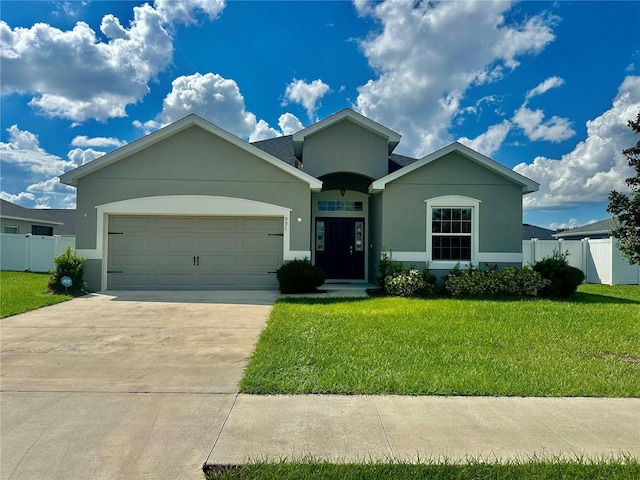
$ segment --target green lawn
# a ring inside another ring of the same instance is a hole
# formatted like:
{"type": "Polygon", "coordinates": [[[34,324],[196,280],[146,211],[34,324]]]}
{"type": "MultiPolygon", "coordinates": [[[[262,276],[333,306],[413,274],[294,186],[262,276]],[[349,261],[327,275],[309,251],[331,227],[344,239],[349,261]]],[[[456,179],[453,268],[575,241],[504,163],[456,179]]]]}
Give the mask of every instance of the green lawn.
{"type": "Polygon", "coordinates": [[[478,300],[443,298],[427,299],[383,298],[359,299],[282,299],[275,306],[240,383],[242,393],[291,394],[315,393],[359,394],[558,396],[640,397],[640,286],[583,285],[571,300],[478,300]]]}
{"type": "Polygon", "coordinates": [[[71,299],[71,295],[53,295],[47,293],[47,285],[50,275],[46,273],[18,272],[0,271],[0,318],[25,312],[71,299]]]}
{"type": "Polygon", "coordinates": [[[506,464],[492,464],[473,462],[466,464],[443,464],[421,463],[416,465],[403,463],[383,463],[337,464],[311,461],[267,463],[257,462],[235,467],[209,470],[205,477],[210,480],[224,480],[241,479],[248,480],[271,479],[287,480],[310,479],[340,480],[383,479],[475,480],[510,480],[514,479],[557,480],[565,479],[578,480],[637,480],[640,476],[640,463],[633,458],[607,461],[595,462],[580,460],[575,462],[553,461],[536,461],[506,464]]]}

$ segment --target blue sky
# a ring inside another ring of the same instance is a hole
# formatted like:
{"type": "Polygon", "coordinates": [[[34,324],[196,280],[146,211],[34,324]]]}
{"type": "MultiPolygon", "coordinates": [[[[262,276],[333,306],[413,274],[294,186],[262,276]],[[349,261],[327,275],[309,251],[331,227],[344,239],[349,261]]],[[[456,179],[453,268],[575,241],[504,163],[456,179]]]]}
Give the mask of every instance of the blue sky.
{"type": "Polygon", "coordinates": [[[0,5],[1,103],[0,124],[1,197],[27,207],[67,208],[75,206],[75,190],[57,182],[60,174],[193,112],[250,141],[292,133],[348,106],[400,133],[403,139],[395,152],[419,158],[451,142],[460,141],[541,184],[540,192],[524,197],[525,222],[551,228],[575,226],[606,218],[607,193],[612,189],[625,190],[624,179],[633,173],[620,152],[638,141],[626,124],[640,110],[640,2],[540,2],[477,2],[341,1],[263,1],[159,0],[151,3],[112,1],[2,1],[0,5]]]}

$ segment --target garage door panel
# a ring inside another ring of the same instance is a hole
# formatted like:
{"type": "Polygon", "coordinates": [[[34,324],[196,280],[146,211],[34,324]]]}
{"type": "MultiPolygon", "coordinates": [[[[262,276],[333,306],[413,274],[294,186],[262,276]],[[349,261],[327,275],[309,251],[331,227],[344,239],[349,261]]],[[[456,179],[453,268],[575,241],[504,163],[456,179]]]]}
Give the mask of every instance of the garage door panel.
{"type": "Polygon", "coordinates": [[[119,231],[125,229],[129,231],[146,231],[150,230],[151,226],[152,219],[148,217],[132,216],[124,216],[120,217],[110,217],[110,230],[114,230],[119,231]]]}
{"type": "Polygon", "coordinates": [[[201,269],[209,267],[220,267],[235,268],[238,263],[237,254],[231,255],[200,255],[200,265],[201,269]]]}
{"type": "Polygon", "coordinates": [[[282,263],[283,243],[282,230],[283,218],[206,217],[115,216],[109,220],[109,230],[119,234],[109,235],[108,258],[108,288],[117,289],[241,289],[278,288],[276,271],[282,263]]]}
{"type": "Polygon", "coordinates": [[[153,276],[153,283],[155,287],[160,289],[167,288],[191,288],[195,287],[194,275],[188,274],[163,273],[158,273],[153,276]]]}
{"type": "Polygon", "coordinates": [[[243,267],[266,267],[273,268],[272,272],[279,267],[279,257],[275,255],[244,255],[240,260],[243,267]]]}
{"type": "Polygon", "coordinates": [[[157,231],[179,232],[192,231],[196,228],[196,219],[189,217],[158,217],[154,219],[154,226],[157,231]]]}
{"type": "Polygon", "coordinates": [[[153,256],[153,265],[160,267],[185,267],[187,268],[194,267],[194,255],[190,255],[181,253],[175,254],[168,254],[164,252],[163,253],[157,254],[153,256]]]}
{"type": "Polygon", "coordinates": [[[116,289],[145,289],[149,288],[150,283],[148,274],[110,274],[110,284],[109,288],[116,289]]]}
{"type": "Polygon", "coordinates": [[[112,254],[110,257],[110,266],[114,269],[128,267],[147,267],[151,265],[150,258],[148,255],[120,254],[112,254]]]}
{"type": "Polygon", "coordinates": [[[272,234],[281,231],[281,220],[268,218],[264,219],[248,218],[250,219],[242,219],[242,229],[245,230],[261,231],[268,230],[273,230],[272,234]]]}
{"type": "Polygon", "coordinates": [[[234,231],[240,228],[238,219],[231,217],[213,217],[209,218],[198,218],[199,229],[203,231],[234,231]]]}
{"type": "Polygon", "coordinates": [[[147,236],[143,236],[136,234],[130,234],[126,235],[122,234],[109,234],[110,245],[116,249],[129,249],[136,248],[140,250],[148,249],[152,248],[153,242],[152,244],[153,239],[147,236]]]}

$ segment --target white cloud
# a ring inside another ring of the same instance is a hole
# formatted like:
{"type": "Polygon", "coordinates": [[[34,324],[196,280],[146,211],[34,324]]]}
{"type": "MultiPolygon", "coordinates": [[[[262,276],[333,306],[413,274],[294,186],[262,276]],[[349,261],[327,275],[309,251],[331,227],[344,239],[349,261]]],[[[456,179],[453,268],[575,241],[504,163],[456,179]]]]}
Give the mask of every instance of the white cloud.
{"type": "Polygon", "coordinates": [[[105,155],[106,152],[101,151],[97,151],[90,148],[86,149],[77,148],[68,152],[68,158],[77,166],[83,165],[88,162],[105,155]]]}
{"type": "Polygon", "coordinates": [[[161,0],[153,7],[148,4],[133,7],[134,17],[127,29],[114,15],[105,15],[99,28],[109,41],[100,41],[92,28],[84,22],[77,22],[72,30],[63,31],[44,23],[39,23],[29,28],[11,28],[5,21],[0,21],[0,51],[3,66],[1,73],[2,94],[18,93],[33,96],[29,104],[50,116],[65,118],[78,122],[91,118],[99,120],[126,116],[126,106],[137,102],[149,92],[148,83],[171,63],[173,51],[173,41],[170,31],[174,22],[192,23],[194,11],[204,11],[211,19],[218,15],[225,3],[202,0],[179,1],[161,0]]]}
{"type": "Polygon", "coordinates": [[[95,137],[91,138],[84,136],[77,136],[72,140],[71,145],[78,147],[118,147],[123,146],[126,142],[113,137],[95,137]]]}
{"type": "Polygon", "coordinates": [[[549,78],[542,82],[534,88],[528,91],[526,95],[527,100],[534,97],[542,94],[553,88],[555,88],[564,85],[565,81],[559,77],[555,76],[549,78]]]}
{"type": "Polygon", "coordinates": [[[294,79],[285,89],[285,99],[284,106],[288,102],[301,104],[304,107],[310,120],[314,119],[315,113],[318,107],[318,102],[324,95],[330,91],[330,87],[321,80],[317,79],[308,84],[305,80],[294,79]]]}
{"type": "Polygon", "coordinates": [[[305,127],[296,116],[288,112],[283,114],[279,118],[278,124],[281,130],[283,135],[291,135],[301,130],[305,127]]]}
{"type": "Polygon", "coordinates": [[[354,3],[360,14],[374,17],[380,24],[382,30],[361,42],[361,48],[378,77],[359,87],[355,108],[367,116],[403,133],[403,145],[419,156],[433,150],[452,140],[448,131],[452,118],[460,112],[460,104],[467,90],[474,85],[497,80],[518,66],[517,57],[524,55],[537,54],[554,39],[552,28],[556,18],[540,15],[530,18],[522,24],[507,24],[503,15],[510,9],[510,3],[495,1],[471,2],[407,2],[391,0],[375,3],[360,0],[354,3]]]}
{"type": "Polygon", "coordinates": [[[33,176],[49,176],[60,175],[66,170],[76,166],[73,162],[67,161],[46,152],[40,147],[37,135],[28,131],[20,130],[17,125],[13,125],[6,130],[9,132],[9,143],[0,142],[0,159],[2,163],[14,165],[33,176]]]}
{"type": "Polygon", "coordinates": [[[473,139],[469,139],[465,137],[460,138],[458,141],[463,144],[487,156],[491,156],[495,152],[499,150],[507,135],[512,127],[512,123],[505,119],[503,122],[489,127],[486,132],[473,139]]]}
{"type": "Polygon", "coordinates": [[[538,109],[534,111],[523,105],[514,113],[513,122],[523,129],[526,136],[533,141],[544,140],[554,142],[559,142],[565,140],[574,136],[576,132],[571,128],[572,124],[568,119],[555,116],[544,122],[545,115],[542,110],[538,109]]]}
{"type": "Polygon", "coordinates": [[[189,114],[194,113],[228,131],[251,142],[270,138],[281,135],[290,128],[302,127],[300,122],[294,115],[287,113],[280,116],[279,125],[282,131],[273,128],[263,119],[258,120],[255,114],[246,110],[244,98],[237,83],[233,80],[224,78],[218,74],[210,73],[202,74],[196,73],[192,75],[178,77],[172,83],[172,89],[163,101],[163,109],[156,119],[145,122],[134,121],[135,126],[142,129],[147,133],[178,120],[189,114]]]}
{"type": "MultiPolygon", "coordinates": [[[[567,222],[559,223],[553,222],[549,224],[549,229],[554,230],[567,229],[574,228],[580,226],[576,218],[572,218],[567,222]]],[[[588,223],[592,223],[594,222],[590,222],[588,223]]]]}
{"type": "Polygon", "coordinates": [[[587,122],[587,138],[576,146],[574,150],[564,155],[559,159],[551,159],[537,156],[531,164],[522,163],[516,166],[514,170],[540,183],[540,191],[524,196],[524,207],[531,209],[556,209],[571,208],[584,203],[604,202],[612,189],[622,190],[626,188],[625,179],[634,173],[621,151],[637,142],[632,130],[627,125],[628,120],[636,117],[640,103],[640,76],[629,76],[624,79],[613,102],[612,108],[593,120],[587,122]]]}
{"type": "MultiPolygon", "coordinates": [[[[71,207],[75,204],[73,188],[59,183],[58,176],[65,172],[81,164],[83,157],[81,148],[69,153],[69,160],[64,160],[57,156],[46,152],[39,144],[38,136],[26,130],[20,130],[16,124],[6,129],[9,133],[9,142],[0,142],[0,163],[3,173],[3,188],[20,185],[19,189],[25,188],[22,192],[15,192],[2,191],[0,197],[11,202],[31,207],[40,208],[46,207],[63,208],[71,207]]],[[[89,149],[92,153],[85,154],[85,159],[102,152],[96,152],[89,149]]]]}

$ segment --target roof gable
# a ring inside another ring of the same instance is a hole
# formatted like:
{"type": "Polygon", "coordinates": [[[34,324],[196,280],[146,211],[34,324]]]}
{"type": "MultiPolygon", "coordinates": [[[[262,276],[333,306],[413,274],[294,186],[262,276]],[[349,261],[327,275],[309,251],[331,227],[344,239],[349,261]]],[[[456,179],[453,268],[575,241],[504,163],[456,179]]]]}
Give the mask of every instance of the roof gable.
{"type": "Polygon", "coordinates": [[[257,157],[309,184],[312,190],[320,190],[322,186],[321,181],[251,144],[194,114],[191,114],[173,123],[92,161],[85,164],[60,176],[60,181],[66,185],[77,186],[78,180],[83,177],[145,149],[188,128],[196,126],[211,134],[223,139],[257,157]]]}
{"type": "Polygon", "coordinates": [[[305,137],[312,135],[327,128],[345,120],[350,121],[386,139],[388,143],[389,153],[393,151],[400,141],[401,135],[394,131],[348,108],[346,108],[308,127],[301,130],[293,135],[293,139],[296,156],[300,157],[302,154],[302,147],[305,137]]]}
{"type": "Polygon", "coordinates": [[[376,193],[384,190],[387,184],[407,174],[425,166],[453,152],[457,152],[466,158],[511,181],[521,186],[523,194],[534,192],[538,190],[539,184],[536,182],[510,169],[490,158],[483,155],[468,147],[457,142],[453,143],[440,149],[373,182],[369,188],[369,193],[376,193]]]}

